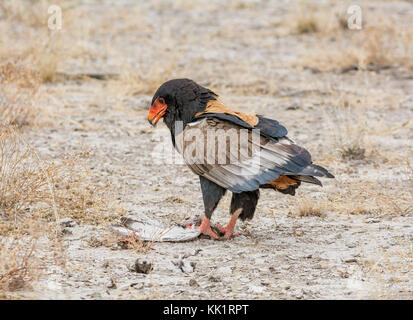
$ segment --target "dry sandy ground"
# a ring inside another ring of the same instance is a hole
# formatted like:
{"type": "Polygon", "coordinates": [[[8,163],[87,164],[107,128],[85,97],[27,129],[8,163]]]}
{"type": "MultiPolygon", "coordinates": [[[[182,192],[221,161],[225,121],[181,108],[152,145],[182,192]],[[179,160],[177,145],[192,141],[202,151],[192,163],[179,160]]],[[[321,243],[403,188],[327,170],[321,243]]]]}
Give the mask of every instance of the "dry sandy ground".
{"type": "MultiPolygon", "coordinates": [[[[104,221],[89,225],[78,220],[75,227],[67,227],[64,237],[66,267],[51,270],[28,290],[18,291],[18,297],[48,299],[345,299],[393,298],[411,299],[413,295],[413,218],[412,203],[413,175],[410,165],[413,154],[413,76],[410,62],[400,59],[391,64],[386,55],[378,66],[391,66],[383,69],[342,71],[343,48],[354,40],[348,32],[368,32],[327,29],[327,20],[322,20],[319,32],[304,34],[294,33],[295,12],[306,10],[306,4],[288,1],[272,2],[232,2],[223,9],[215,1],[205,4],[177,1],[174,6],[155,2],[139,6],[126,2],[86,3],[76,8],[84,14],[73,18],[76,37],[64,28],[67,46],[82,47],[82,54],[72,54],[58,65],[58,71],[72,74],[93,72],[122,74],[121,80],[60,80],[42,85],[43,98],[40,103],[50,119],[28,133],[28,138],[43,157],[52,159],[63,153],[85,153],[84,159],[97,184],[111,183],[117,199],[127,215],[143,220],[171,225],[204,211],[198,179],[186,166],[156,162],[160,146],[169,146],[169,133],[163,124],[154,129],[147,123],[146,116],[153,90],[168,78],[187,76],[216,91],[229,106],[243,111],[256,112],[278,120],[287,127],[290,136],[310,151],[315,162],[325,166],[337,177],[333,180],[323,180],[324,187],[302,186],[295,197],[263,189],[254,220],[238,224],[239,237],[226,241],[204,239],[183,243],[151,243],[151,249],[122,249],[114,242],[108,245],[108,239],[114,238],[104,221]],[[343,158],[338,148],[345,146],[346,140],[357,140],[366,151],[363,159],[343,158]],[[130,268],[137,261],[152,263],[153,269],[149,274],[137,273],[130,268]],[[322,61],[325,51],[336,54],[329,67],[317,65],[317,55],[322,61]]],[[[413,21],[413,4],[408,2],[361,2],[370,22],[377,14],[398,21],[413,21]]],[[[213,215],[213,221],[226,223],[230,198],[228,193],[213,215]]],[[[312,13],[334,18],[327,2],[310,2],[316,9],[312,13]]]]}
{"type": "MultiPolygon", "coordinates": [[[[242,236],[228,241],[215,241],[203,239],[185,243],[153,243],[149,253],[102,246],[95,248],[90,239],[106,239],[108,231],[104,226],[77,226],[69,229],[73,234],[64,237],[67,248],[67,271],[58,273],[39,283],[35,296],[42,298],[187,298],[268,298],[272,299],[367,298],[412,298],[412,260],[411,249],[413,237],[412,212],[401,216],[392,213],[381,216],[370,214],[348,215],[327,210],[325,216],[298,217],[288,213],[293,210],[285,202],[290,197],[263,189],[255,218],[247,224],[238,223],[242,236]],[[128,270],[136,259],[152,263],[153,271],[147,275],[128,270]],[[176,266],[180,259],[186,264],[195,263],[194,267],[181,270],[176,266]],[[117,284],[114,289],[111,278],[117,284]]],[[[154,165],[149,152],[154,146],[154,129],[149,128],[145,118],[146,110],[142,110],[141,117],[129,119],[119,112],[105,112],[89,116],[78,114],[77,118],[106,129],[95,131],[76,131],[76,124],[66,124],[57,131],[45,130],[36,133],[36,141],[44,152],[57,151],[62,148],[76,150],[80,144],[93,149],[90,160],[95,169],[107,175],[116,175],[123,193],[121,202],[130,215],[144,221],[162,221],[166,226],[202,212],[202,200],[198,180],[185,166],[171,165],[154,165]]],[[[325,188],[304,186],[292,201],[297,201],[306,194],[310,194],[316,199],[336,188],[336,182],[325,181],[325,188]]],[[[228,218],[228,195],[219,206],[212,218],[224,224],[228,218]]],[[[300,132],[311,137],[311,125],[303,126],[300,132]]],[[[288,111],[265,112],[274,117],[288,111]]],[[[82,90],[93,92],[96,88],[83,85],[82,90]]],[[[341,175],[339,169],[331,168],[340,181],[341,175]]],[[[145,108],[146,98],[140,104],[145,108]]],[[[371,174],[379,177],[379,171],[371,174]]],[[[301,139],[305,146],[307,139],[301,139]]]]}

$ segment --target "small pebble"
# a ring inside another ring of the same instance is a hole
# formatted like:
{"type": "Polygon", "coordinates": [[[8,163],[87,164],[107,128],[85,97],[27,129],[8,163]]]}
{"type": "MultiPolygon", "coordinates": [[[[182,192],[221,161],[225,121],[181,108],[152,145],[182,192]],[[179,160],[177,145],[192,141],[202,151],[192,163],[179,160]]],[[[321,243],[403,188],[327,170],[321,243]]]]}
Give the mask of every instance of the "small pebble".
{"type": "Polygon", "coordinates": [[[68,218],[63,218],[59,221],[61,226],[64,227],[73,227],[77,224],[76,223],[72,218],[70,218],[66,217],[68,218]]]}
{"type": "Polygon", "coordinates": [[[130,270],[138,273],[147,274],[151,272],[152,270],[152,263],[147,263],[149,262],[145,261],[140,262],[138,258],[132,266],[131,266],[130,270]]]}

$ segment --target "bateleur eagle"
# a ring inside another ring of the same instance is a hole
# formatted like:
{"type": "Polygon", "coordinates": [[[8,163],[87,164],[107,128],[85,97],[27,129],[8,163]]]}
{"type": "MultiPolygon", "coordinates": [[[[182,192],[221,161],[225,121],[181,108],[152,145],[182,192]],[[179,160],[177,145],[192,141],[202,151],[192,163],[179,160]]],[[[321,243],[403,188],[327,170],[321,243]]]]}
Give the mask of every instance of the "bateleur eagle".
{"type": "Polygon", "coordinates": [[[323,185],[316,177],[334,178],[325,168],[312,163],[310,153],[287,137],[287,130],[278,121],[261,116],[233,111],[221,102],[217,94],[189,79],[173,79],[162,84],[154,94],[148,116],[148,120],[154,127],[162,117],[170,131],[173,145],[183,156],[185,162],[193,172],[199,176],[205,211],[205,215],[199,228],[201,232],[215,239],[219,238],[211,228],[210,219],[218,203],[228,189],[232,192],[230,211],[231,217],[226,227],[215,225],[226,239],[237,234],[234,230],[237,219],[252,219],[259,197],[259,188],[271,188],[282,193],[293,195],[302,182],[323,185]]]}

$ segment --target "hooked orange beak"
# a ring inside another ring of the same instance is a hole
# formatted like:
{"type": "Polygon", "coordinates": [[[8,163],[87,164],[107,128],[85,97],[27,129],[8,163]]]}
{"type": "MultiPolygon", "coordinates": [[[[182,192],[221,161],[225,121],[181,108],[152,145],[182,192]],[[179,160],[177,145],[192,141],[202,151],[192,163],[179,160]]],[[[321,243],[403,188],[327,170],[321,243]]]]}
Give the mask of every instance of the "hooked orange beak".
{"type": "Polygon", "coordinates": [[[152,126],[156,126],[158,122],[164,115],[168,106],[167,105],[164,101],[163,98],[157,98],[154,102],[149,110],[148,116],[148,120],[152,126]],[[161,101],[158,100],[162,99],[161,100],[161,101]]]}

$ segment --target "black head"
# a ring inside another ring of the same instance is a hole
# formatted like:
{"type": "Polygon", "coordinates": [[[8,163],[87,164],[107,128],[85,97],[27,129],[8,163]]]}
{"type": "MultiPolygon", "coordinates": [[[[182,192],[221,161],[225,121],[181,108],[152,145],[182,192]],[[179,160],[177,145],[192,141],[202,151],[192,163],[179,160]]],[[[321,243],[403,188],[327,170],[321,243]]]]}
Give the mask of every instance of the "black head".
{"type": "Polygon", "coordinates": [[[192,121],[196,113],[205,110],[206,106],[208,100],[214,100],[214,93],[210,90],[199,85],[192,80],[188,79],[174,79],[168,81],[161,85],[155,93],[152,100],[148,115],[148,120],[154,127],[161,118],[164,118],[164,122],[172,132],[176,121],[182,121],[184,126],[188,123],[192,121]]]}

